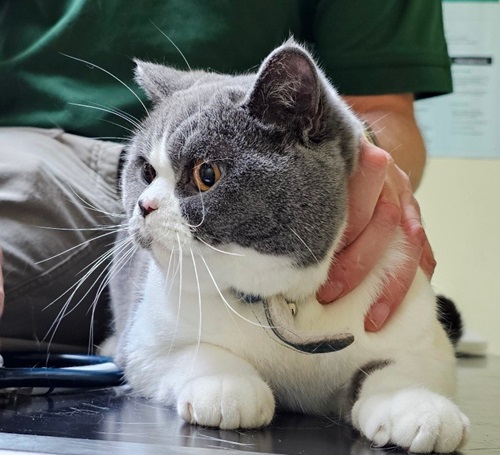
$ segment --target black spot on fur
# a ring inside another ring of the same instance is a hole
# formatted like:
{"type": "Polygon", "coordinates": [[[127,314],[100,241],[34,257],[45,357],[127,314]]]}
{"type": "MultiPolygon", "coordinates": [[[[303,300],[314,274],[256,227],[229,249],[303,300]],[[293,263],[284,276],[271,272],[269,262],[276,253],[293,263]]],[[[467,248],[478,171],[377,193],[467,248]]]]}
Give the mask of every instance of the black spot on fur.
{"type": "Polygon", "coordinates": [[[355,373],[351,379],[350,384],[348,395],[348,398],[352,406],[356,402],[359,397],[364,381],[368,378],[368,376],[374,372],[382,369],[391,364],[392,364],[392,361],[387,359],[380,360],[371,361],[364,365],[355,373]]]}
{"type": "Polygon", "coordinates": [[[439,322],[441,323],[453,345],[455,347],[463,334],[463,325],[461,316],[453,301],[443,296],[437,296],[437,314],[439,322]]]}

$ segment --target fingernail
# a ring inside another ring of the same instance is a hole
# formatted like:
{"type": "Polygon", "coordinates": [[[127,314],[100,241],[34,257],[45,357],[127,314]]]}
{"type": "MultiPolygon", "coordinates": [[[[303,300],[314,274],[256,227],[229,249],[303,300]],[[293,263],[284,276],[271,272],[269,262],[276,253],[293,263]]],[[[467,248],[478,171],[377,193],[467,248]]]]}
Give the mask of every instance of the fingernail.
{"type": "Polygon", "coordinates": [[[329,283],[324,285],[322,289],[318,292],[317,297],[318,301],[323,304],[328,304],[332,302],[338,298],[343,292],[343,287],[338,283],[329,283]]]}
{"type": "Polygon", "coordinates": [[[370,309],[367,318],[372,323],[376,330],[380,329],[383,326],[390,314],[391,308],[387,303],[383,302],[376,302],[370,309]]]}

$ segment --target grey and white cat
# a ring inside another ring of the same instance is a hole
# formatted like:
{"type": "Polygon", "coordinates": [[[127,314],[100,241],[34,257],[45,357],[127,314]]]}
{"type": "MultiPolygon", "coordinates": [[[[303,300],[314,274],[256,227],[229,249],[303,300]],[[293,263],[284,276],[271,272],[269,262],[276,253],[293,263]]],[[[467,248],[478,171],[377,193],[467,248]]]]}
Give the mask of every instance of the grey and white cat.
{"type": "Polygon", "coordinates": [[[401,232],[391,244],[382,260],[361,285],[333,305],[321,305],[315,298],[346,227],[347,181],[355,166],[364,127],[346,106],[305,49],[291,40],[268,55],[256,75],[223,75],[200,71],[181,71],[151,63],[137,62],[136,78],[155,106],[131,142],[123,172],[122,191],[129,227],[128,234],[138,246],[131,260],[124,252],[115,254],[112,289],[116,333],[107,345],[124,368],[127,381],[137,393],[176,408],[180,416],[190,423],[227,429],[260,427],[271,422],[276,408],[307,413],[341,416],[377,445],[394,444],[418,452],[451,452],[465,443],[470,422],[450,399],[455,389],[455,364],[453,348],[437,318],[436,300],[426,277],[419,271],[399,311],[383,331],[368,334],[364,329],[364,316],[380,290],[385,278],[402,265],[405,257],[405,239],[401,232]],[[287,337],[300,347],[315,342],[313,338],[337,336],[336,352],[308,354],[287,345],[287,337]]]}

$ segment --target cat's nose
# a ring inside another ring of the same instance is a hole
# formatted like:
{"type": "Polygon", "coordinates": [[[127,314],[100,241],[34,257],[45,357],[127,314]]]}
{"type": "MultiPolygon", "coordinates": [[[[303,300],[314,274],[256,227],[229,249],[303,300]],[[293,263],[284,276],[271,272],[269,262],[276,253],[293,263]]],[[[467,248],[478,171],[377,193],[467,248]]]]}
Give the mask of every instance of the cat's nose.
{"type": "Polygon", "coordinates": [[[149,214],[158,209],[158,203],[155,201],[146,199],[144,200],[139,200],[138,203],[139,208],[141,213],[144,218],[149,214]]]}

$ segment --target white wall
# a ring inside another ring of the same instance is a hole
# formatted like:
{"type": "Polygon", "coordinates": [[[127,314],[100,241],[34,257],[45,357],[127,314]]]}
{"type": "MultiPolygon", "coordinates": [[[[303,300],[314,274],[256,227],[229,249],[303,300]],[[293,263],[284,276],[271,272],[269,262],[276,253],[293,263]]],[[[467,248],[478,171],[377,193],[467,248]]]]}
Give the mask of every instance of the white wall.
{"type": "Polygon", "coordinates": [[[433,158],[428,160],[425,175],[416,196],[421,206],[424,224],[438,263],[433,282],[436,291],[452,298],[458,306],[464,318],[465,325],[488,340],[488,352],[500,355],[500,160],[446,159],[433,158]]]}

